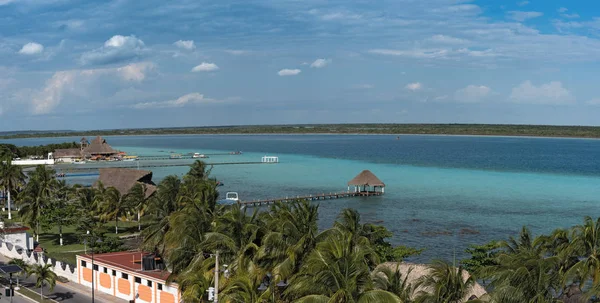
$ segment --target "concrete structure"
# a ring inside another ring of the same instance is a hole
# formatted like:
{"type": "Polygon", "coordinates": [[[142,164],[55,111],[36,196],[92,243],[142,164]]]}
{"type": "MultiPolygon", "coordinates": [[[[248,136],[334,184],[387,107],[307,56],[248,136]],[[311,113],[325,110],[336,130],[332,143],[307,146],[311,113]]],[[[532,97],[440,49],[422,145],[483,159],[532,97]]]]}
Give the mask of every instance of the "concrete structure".
{"type": "Polygon", "coordinates": [[[4,227],[4,223],[2,221],[0,224],[0,229],[3,235],[2,238],[4,242],[8,242],[14,244],[17,249],[23,249],[27,252],[33,251],[34,247],[34,241],[33,237],[31,237],[27,231],[31,228],[23,226],[16,226],[4,227]]]}
{"type": "Polygon", "coordinates": [[[95,290],[126,300],[135,300],[135,302],[154,303],[171,303],[180,302],[181,298],[178,285],[174,283],[169,284],[165,283],[171,273],[161,268],[162,260],[154,255],[141,252],[113,252],[115,253],[94,254],[94,261],[92,266],[91,255],[77,255],[77,263],[78,283],[91,288],[93,278],[95,290]]]}
{"type": "Polygon", "coordinates": [[[54,151],[53,155],[56,163],[71,163],[82,158],[82,154],[81,150],[77,148],[72,148],[74,149],[58,149],[54,151]]]}
{"type": "Polygon", "coordinates": [[[30,251],[26,251],[22,249],[18,249],[17,245],[10,243],[11,242],[0,241],[0,254],[12,259],[20,259],[31,266],[36,264],[43,265],[50,264],[53,272],[62,277],[74,282],[77,282],[77,274],[76,267],[63,262],[51,259],[44,255],[39,255],[30,251]]]}
{"type": "Polygon", "coordinates": [[[262,163],[277,163],[279,162],[279,158],[276,156],[263,156],[261,160],[262,163]]]}
{"type": "Polygon", "coordinates": [[[29,159],[23,160],[13,160],[12,159],[11,164],[16,165],[30,165],[34,166],[39,165],[54,165],[55,161],[53,157],[53,153],[48,153],[47,158],[48,159],[34,160],[29,159]]]}

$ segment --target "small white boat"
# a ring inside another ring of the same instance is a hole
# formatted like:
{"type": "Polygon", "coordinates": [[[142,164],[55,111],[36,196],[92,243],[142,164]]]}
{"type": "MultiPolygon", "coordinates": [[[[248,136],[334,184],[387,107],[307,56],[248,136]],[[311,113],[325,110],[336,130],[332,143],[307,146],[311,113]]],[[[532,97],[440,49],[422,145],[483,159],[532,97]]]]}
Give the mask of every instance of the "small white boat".
{"type": "Polygon", "coordinates": [[[193,158],[209,158],[209,157],[203,154],[198,153],[194,153],[192,157],[193,158]]]}
{"type": "Polygon", "coordinates": [[[231,205],[239,203],[239,197],[237,192],[227,192],[225,197],[226,198],[219,201],[219,204],[231,205]]]}

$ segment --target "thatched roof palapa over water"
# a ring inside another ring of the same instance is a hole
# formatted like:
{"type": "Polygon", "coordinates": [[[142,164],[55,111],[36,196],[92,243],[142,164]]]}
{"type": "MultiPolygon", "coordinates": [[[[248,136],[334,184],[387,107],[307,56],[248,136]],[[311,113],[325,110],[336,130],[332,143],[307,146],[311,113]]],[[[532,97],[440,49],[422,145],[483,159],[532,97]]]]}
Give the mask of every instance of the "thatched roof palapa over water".
{"type": "Polygon", "coordinates": [[[360,186],[381,187],[385,187],[385,184],[369,170],[363,170],[363,171],[350,181],[348,182],[348,186],[360,186]]]}
{"type": "Polygon", "coordinates": [[[83,151],[85,155],[106,155],[117,154],[118,152],[111,147],[101,136],[97,136],[89,145],[90,146],[85,147],[83,151]]]}
{"type": "Polygon", "coordinates": [[[128,194],[135,185],[139,183],[146,185],[146,198],[150,197],[156,190],[156,185],[152,181],[152,171],[123,168],[100,168],[100,175],[96,183],[94,183],[94,187],[98,187],[98,182],[102,182],[103,186],[107,188],[112,187],[116,188],[122,195],[128,194]]]}

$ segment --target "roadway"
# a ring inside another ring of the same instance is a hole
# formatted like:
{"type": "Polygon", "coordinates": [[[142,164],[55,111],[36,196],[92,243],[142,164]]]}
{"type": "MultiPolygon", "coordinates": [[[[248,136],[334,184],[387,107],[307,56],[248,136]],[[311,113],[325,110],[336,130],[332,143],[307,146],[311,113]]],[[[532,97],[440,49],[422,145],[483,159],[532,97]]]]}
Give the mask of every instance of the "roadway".
{"type": "MultiPolygon", "coordinates": [[[[45,296],[57,302],[80,303],[88,303],[92,302],[91,293],[91,289],[83,286],[74,282],[62,283],[57,281],[56,285],[52,291],[46,286],[44,287],[43,292],[45,296]]],[[[95,291],[95,302],[101,303],[122,302],[127,302],[127,301],[113,296],[95,291]]],[[[19,278],[19,286],[28,288],[38,294],[38,299],[40,289],[35,287],[35,277],[33,276],[23,280],[19,278]]],[[[30,303],[33,301],[28,298],[24,298],[15,292],[15,296],[13,298],[13,303],[30,303]]],[[[0,265],[6,264],[10,259],[0,254],[0,265]]],[[[4,296],[4,290],[2,290],[2,298],[0,302],[9,302],[10,298],[4,296]]],[[[17,283],[13,274],[13,283],[17,283]]]]}

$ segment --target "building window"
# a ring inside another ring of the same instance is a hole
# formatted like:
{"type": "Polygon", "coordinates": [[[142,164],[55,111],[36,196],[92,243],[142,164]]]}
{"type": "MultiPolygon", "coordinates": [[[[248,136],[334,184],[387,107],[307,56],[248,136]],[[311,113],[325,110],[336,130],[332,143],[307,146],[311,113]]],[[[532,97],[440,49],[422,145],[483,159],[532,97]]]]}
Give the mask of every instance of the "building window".
{"type": "Polygon", "coordinates": [[[141,284],[141,278],[139,277],[135,277],[135,283],[137,283],[141,284]]]}
{"type": "Polygon", "coordinates": [[[108,273],[108,270],[105,266],[103,271],[105,272],[103,273],[108,273]]]}
{"type": "Polygon", "coordinates": [[[148,280],[147,281],[147,285],[148,287],[152,287],[152,281],[148,280]]]}
{"type": "Polygon", "coordinates": [[[160,283],[156,284],[158,285],[158,290],[162,290],[162,286],[164,286],[160,283]]]}
{"type": "Polygon", "coordinates": [[[94,264],[93,266],[93,270],[98,271],[99,268],[98,265],[94,264]]]}
{"type": "Polygon", "coordinates": [[[82,259],[81,264],[82,267],[87,267],[87,265],[86,261],[83,261],[82,259]]]}
{"type": "Polygon", "coordinates": [[[128,279],[128,274],[124,273],[121,274],[123,275],[121,275],[123,279],[128,279]]]}
{"type": "Polygon", "coordinates": [[[116,275],[116,270],[112,270],[112,276],[116,276],[117,274],[116,275]]]}

